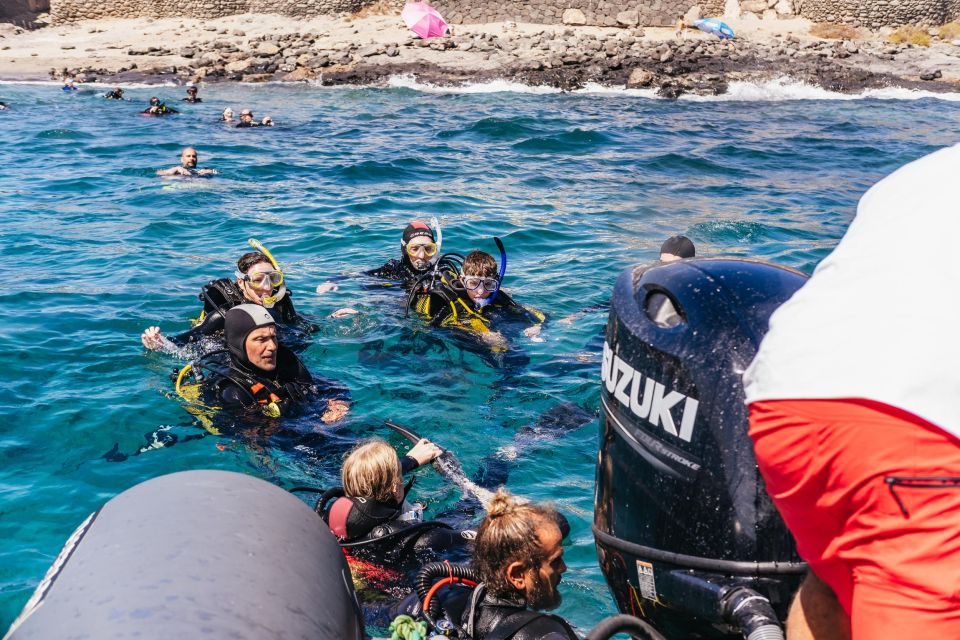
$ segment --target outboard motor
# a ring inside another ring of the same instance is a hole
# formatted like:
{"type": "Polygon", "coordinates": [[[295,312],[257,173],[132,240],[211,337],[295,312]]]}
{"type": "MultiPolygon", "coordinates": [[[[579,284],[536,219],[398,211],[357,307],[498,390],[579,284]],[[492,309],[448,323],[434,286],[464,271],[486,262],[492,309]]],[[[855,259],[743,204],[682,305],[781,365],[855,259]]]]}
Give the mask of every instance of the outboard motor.
{"type": "Polygon", "coordinates": [[[772,312],[802,286],[807,277],[796,271],[756,261],[724,259],[693,259],[628,269],[616,281],[604,345],[601,398],[603,414],[597,472],[594,528],[600,565],[620,610],[648,621],[668,638],[784,638],[779,625],[807,569],[795,551],[795,542],[765,491],[749,437],[741,375],[756,353],[772,312]]]}
{"type": "Polygon", "coordinates": [[[72,536],[3,640],[47,639],[64,637],[165,639],[172,638],[248,639],[277,638],[336,638],[360,640],[364,637],[359,605],[355,599],[349,570],[336,539],[312,509],[283,489],[250,476],[224,471],[185,471],[146,481],[117,496],[88,518],[72,536]]]}

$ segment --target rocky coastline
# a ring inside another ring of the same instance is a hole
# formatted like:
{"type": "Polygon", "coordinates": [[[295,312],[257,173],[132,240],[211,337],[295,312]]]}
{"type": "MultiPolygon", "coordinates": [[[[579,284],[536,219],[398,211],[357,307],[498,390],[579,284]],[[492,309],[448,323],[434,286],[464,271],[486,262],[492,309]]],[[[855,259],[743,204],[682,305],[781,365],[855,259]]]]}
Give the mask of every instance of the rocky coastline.
{"type": "MultiPolygon", "coordinates": [[[[783,77],[833,91],[850,93],[891,86],[940,92],[960,90],[960,42],[939,41],[925,47],[887,42],[874,33],[860,39],[818,38],[808,35],[809,25],[786,25],[778,31],[757,31],[727,42],[693,30],[678,38],[672,29],[579,27],[501,23],[481,25],[458,25],[451,36],[426,40],[415,38],[399,24],[396,16],[382,15],[310,25],[276,17],[269,24],[257,15],[195,23],[146,19],[135,42],[128,42],[130,30],[104,21],[81,23],[72,29],[46,27],[59,49],[43,73],[41,54],[33,54],[33,79],[75,77],[80,81],[108,83],[143,82],[219,82],[312,81],[327,85],[354,84],[377,85],[396,75],[409,75],[426,84],[453,85],[502,79],[575,91],[591,82],[609,87],[647,88],[668,99],[688,93],[719,95],[734,81],[760,82],[783,77]],[[71,64],[82,46],[88,64],[71,64]],[[105,35],[110,45],[83,41],[105,35]]],[[[16,58],[3,59],[19,40],[21,59],[31,45],[29,31],[0,29],[0,78],[26,77],[25,68],[16,74],[16,58]]]]}

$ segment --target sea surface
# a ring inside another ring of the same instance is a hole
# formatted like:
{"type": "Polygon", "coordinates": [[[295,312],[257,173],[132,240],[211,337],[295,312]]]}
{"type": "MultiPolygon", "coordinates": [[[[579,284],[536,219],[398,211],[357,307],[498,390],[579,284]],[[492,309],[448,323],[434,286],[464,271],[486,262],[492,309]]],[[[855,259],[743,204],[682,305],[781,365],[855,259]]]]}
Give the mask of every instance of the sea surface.
{"type": "MultiPolygon", "coordinates": [[[[102,101],[103,86],[66,94],[53,84],[0,84],[0,98],[14,107],[0,114],[0,255],[3,259],[0,316],[0,364],[5,376],[0,411],[0,630],[13,620],[74,528],[105,501],[141,481],[177,470],[215,468],[256,475],[282,486],[335,484],[343,452],[358,438],[381,435],[400,448],[405,444],[382,426],[386,418],[408,425],[455,452],[470,475],[489,454],[513,459],[507,488],[525,497],[552,501],[572,522],[559,612],[584,631],[615,610],[597,564],[590,530],[598,427],[600,334],[611,285],[623,268],[655,259],[662,240],[680,232],[694,239],[699,255],[761,258],[809,273],[840,239],[864,190],[897,167],[960,138],[960,103],[899,90],[844,97],[789,83],[737,86],[723,99],[659,100],[643,92],[591,91],[567,94],[502,84],[439,91],[400,77],[387,88],[256,85],[203,86],[200,105],[177,104],[183,114],[165,119],[139,117],[151,94],[175,102],[183,88],[129,86],[130,103],[102,101]],[[188,438],[204,433],[172,394],[170,372],[186,363],[183,357],[145,352],[137,336],[151,324],[171,333],[186,329],[199,310],[198,288],[210,279],[230,276],[250,237],[259,238],[281,261],[299,311],[320,317],[321,330],[301,357],[313,371],[340,380],[350,387],[355,406],[341,425],[293,424],[293,434],[188,438]],[[515,298],[550,315],[541,342],[517,338],[512,361],[498,362],[405,315],[403,296],[357,275],[399,254],[399,234],[409,219],[440,219],[444,251],[496,250],[492,236],[503,238],[510,259],[504,286],[515,298]],[[585,407],[594,419],[568,432],[513,441],[518,431],[565,401],[585,407]],[[198,147],[201,165],[221,171],[210,180],[159,179],[154,171],[175,165],[185,145],[198,147]],[[278,127],[242,131],[216,122],[225,105],[273,117],[278,127]],[[155,438],[178,443],[112,462],[155,438]],[[325,318],[345,305],[361,312],[350,319],[325,318]],[[317,295],[315,287],[335,281],[340,291],[317,295]]],[[[456,504],[461,495],[429,468],[420,471],[415,495],[428,503],[428,515],[456,504]]]]}

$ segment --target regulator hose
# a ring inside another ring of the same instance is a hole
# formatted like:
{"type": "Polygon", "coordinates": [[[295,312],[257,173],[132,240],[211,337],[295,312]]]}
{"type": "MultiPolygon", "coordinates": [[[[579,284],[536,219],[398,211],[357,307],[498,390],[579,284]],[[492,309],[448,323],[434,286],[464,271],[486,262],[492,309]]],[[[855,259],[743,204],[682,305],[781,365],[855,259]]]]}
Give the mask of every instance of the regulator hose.
{"type": "Polygon", "coordinates": [[[604,619],[595,626],[587,636],[587,640],[607,640],[618,633],[627,633],[645,640],[665,640],[667,639],[648,623],[633,616],[622,614],[604,619]]]}
{"type": "Polygon", "coordinates": [[[784,633],[781,627],[780,622],[768,599],[754,590],[744,587],[736,587],[724,595],[721,605],[724,619],[728,622],[738,627],[746,640],[784,640],[784,633]]]}
{"type": "Polygon", "coordinates": [[[415,590],[422,604],[426,604],[423,608],[423,615],[432,626],[437,627],[434,618],[440,614],[440,608],[431,597],[435,579],[447,579],[452,582],[468,581],[472,583],[477,583],[481,581],[473,569],[466,566],[450,564],[449,562],[434,562],[423,566],[417,574],[414,583],[415,590]]]}

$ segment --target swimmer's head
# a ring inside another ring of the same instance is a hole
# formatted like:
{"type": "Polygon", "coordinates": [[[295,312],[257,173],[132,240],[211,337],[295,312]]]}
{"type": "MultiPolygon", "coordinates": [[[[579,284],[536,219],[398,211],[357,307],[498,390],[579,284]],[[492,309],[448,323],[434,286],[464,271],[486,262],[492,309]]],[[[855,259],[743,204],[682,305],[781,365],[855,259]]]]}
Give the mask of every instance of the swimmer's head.
{"type": "Polygon", "coordinates": [[[350,452],[344,462],[341,473],[342,486],[347,497],[364,498],[382,502],[401,501],[403,497],[402,472],[399,458],[393,447],[381,439],[375,438],[361,443],[350,452]]]}
{"type": "Polygon", "coordinates": [[[269,372],[276,369],[278,344],[275,321],[264,307],[252,304],[241,304],[230,309],[225,315],[224,328],[224,336],[232,359],[235,363],[269,372]]]}
{"type": "Polygon", "coordinates": [[[237,262],[237,283],[247,301],[260,305],[264,305],[264,299],[272,296],[276,287],[282,285],[282,274],[276,270],[272,263],[265,254],[258,252],[251,252],[243,255],[237,262]]]}
{"type": "Polygon", "coordinates": [[[234,114],[233,110],[228,107],[223,110],[222,119],[227,122],[232,121],[234,114]]]}
{"type": "Polygon", "coordinates": [[[197,95],[198,91],[197,87],[193,86],[189,86],[186,91],[188,95],[196,97],[195,96],[197,95]]]}
{"type": "Polygon", "coordinates": [[[159,97],[154,96],[150,98],[150,105],[153,106],[158,106],[160,103],[159,97]]]}
{"type": "Polygon", "coordinates": [[[669,238],[662,244],[660,252],[660,261],[665,262],[670,262],[677,261],[682,259],[695,257],[695,247],[692,241],[684,235],[678,235],[669,238]]]}
{"type": "Polygon", "coordinates": [[[252,122],[253,116],[252,110],[248,109],[244,109],[239,113],[239,118],[241,122],[248,123],[252,122]]]}
{"type": "Polygon", "coordinates": [[[492,255],[482,251],[473,251],[465,257],[462,271],[461,282],[466,290],[468,295],[473,302],[479,306],[488,303],[492,297],[499,289],[498,266],[492,255]]]}
{"type": "Polygon", "coordinates": [[[198,163],[198,153],[193,147],[186,147],[181,154],[181,163],[184,168],[191,169],[196,167],[198,163]]]}
{"type": "Polygon", "coordinates": [[[410,264],[416,271],[426,271],[438,260],[438,249],[433,231],[427,223],[417,220],[410,222],[404,230],[401,240],[402,259],[410,264]]]}

